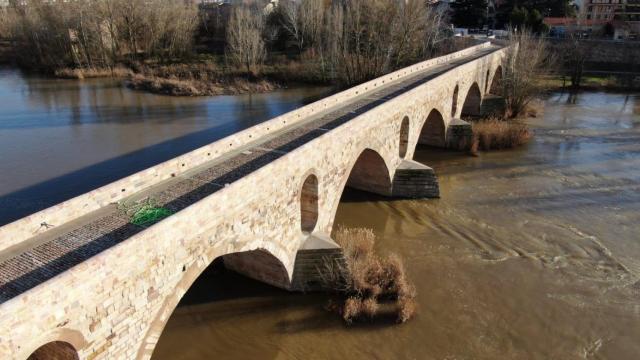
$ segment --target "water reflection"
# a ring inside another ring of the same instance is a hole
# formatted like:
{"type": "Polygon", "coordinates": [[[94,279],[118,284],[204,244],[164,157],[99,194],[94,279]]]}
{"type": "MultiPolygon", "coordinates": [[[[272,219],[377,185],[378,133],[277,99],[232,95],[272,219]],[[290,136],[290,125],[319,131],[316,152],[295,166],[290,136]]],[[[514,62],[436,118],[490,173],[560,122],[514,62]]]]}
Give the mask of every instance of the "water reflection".
{"type": "Polygon", "coordinates": [[[120,81],[107,79],[71,80],[49,79],[26,75],[12,69],[0,69],[0,153],[2,157],[0,165],[0,221],[1,225],[118,179],[279,115],[322,97],[329,91],[325,88],[303,88],[279,91],[268,94],[187,98],[168,97],[132,91],[121,86],[120,81]]]}

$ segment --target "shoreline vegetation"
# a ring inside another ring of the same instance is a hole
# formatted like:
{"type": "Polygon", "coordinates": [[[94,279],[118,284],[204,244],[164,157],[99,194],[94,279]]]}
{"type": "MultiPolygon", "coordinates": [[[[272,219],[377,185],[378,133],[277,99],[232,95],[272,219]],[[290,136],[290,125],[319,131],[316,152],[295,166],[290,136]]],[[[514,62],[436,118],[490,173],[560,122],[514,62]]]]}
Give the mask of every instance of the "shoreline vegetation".
{"type": "Polygon", "coordinates": [[[236,95],[248,93],[263,93],[272,91],[281,87],[280,85],[266,79],[252,79],[239,77],[210,80],[168,78],[151,75],[141,74],[135,74],[126,79],[126,86],[132,89],[142,91],[158,94],[176,96],[204,96],[227,95],[236,95]]]}
{"type": "Polygon", "coordinates": [[[460,50],[474,43],[474,39],[453,37],[445,15],[435,10],[423,1],[392,2],[384,0],[352,0],[344,2],[333,2],[312,0],[282,1],[276,7],[264,1],[248,1],[232,6],[198,6],[192,2],[168,0],[105,0],[100,2],[29,2],[27,7],[15,4],[0,10],[0,39],[10,39],[11,61],[24,70],[66,78],[82,79],[108,76],[127,79],[128,86],[135,89],[176,96],[199,96],[269,91],[291,84],[319,84],[347,88],[423,60],[460,50]]]}
{"type": "Polygon", "coordinates": [[[472,127],[472,138],[468,150],[471,155],[477,156],[479,151],[486,151],[508,149],[526,144],[533,137],[533,133],[521,119],[531,116],[535,117],[541,110],[541,106],[536,99],[544,90],[544,84],[539,81],[540,77],[545,74],[556,65],[556,60],[544,40],[527,31],[522,31],[517,33],[512,31],[508,42],[512,45],[508,50],[502,73],[492,84],[491,93],[500,97],[500,103],[489,112],[476,117],[466,118],[472,127]]]}
{"type": "Polygon", "coordinates": [[[335,239],[344,251],[344,266],[338,266],[332,262],[327,262],[323,273],[324,281],[327,287],[335,291],[335,297],[328,302],[327,309],[331,312],[339,314],[347,324],[385,320],[399,323],[403,323],[414,317],[416,313],[416,292],[415,287],[408,279],[403,261],[398,255],[380,256],[375,249],[375,235],[372,230],[360,228],[340,228],[336,232],[335,239]]]}
{"type": "Polygon", "coordinates": [[[563,75],[546,75],[540,77],[538,80],[543,88],[547,91],[572,91],[579,90],[602,91],[631,91],[640,89],[640,74],[635,79],[627,75],[619,76],[614,75],[582,76],[580,83],[577,85],[572,85],[570,77],[563,75]]]}
{"type": "Polygon", "coordinates": [[[529,142],[533,136],[533,133],[526,124],[516,120],[512,120],[506,121],[498,117],[491,117],[472,122],[473,139],[470,150],[470,154],[475,156],[481,151],[500,150],[514,148],[525,144],[529,142]]]}

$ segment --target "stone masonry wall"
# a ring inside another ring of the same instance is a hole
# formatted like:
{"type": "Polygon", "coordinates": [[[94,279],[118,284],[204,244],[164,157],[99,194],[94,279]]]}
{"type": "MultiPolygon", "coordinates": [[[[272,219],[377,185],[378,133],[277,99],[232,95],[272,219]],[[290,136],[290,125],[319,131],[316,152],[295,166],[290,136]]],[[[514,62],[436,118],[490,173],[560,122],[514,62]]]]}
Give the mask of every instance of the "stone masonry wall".
{"type": "MultiPolygon", "coordinates": [[[[0,305],[0,358],[24,359],[41,345],[51,341],[66,341],[78,349],[80,359],[149,359],[167,320],[181,297],[204,269],[216,258],[233,253],[260,250],[270,254],[282,264],[290,281],[296,254],[309,235],[301,231],[300,190],[306,177],[312,172],[318,179],[318,221],[312,235],[323,236],[330,234],[341,195],[355,161],[365,149],[372,149],[384,159],[391,179],[404,159],[399,156],[401,121],[406,115],[410,120],[407,159],[412,159],[423,123],[432,109],[438,109],[448,123],[454,88],[458,83],[462,102],[474,81],[483,89],[487,70],[494,72],[505,53],[501,50],[456,68],[367,112],[345,124],[313,140],[234,183],[46,282],[0,305]]],[[[0,229],[1,248],[5,249],[29,237],[42,219],[60,221],[118,199],[125,193],[147,186],[204,160],[245,143],[342,99],[425,65],[418,65],[370,82],[252,128],[93,192],[0,229]]],[[[456,57],[449,56],[429,63],[442,63],[456,57]]]]}
{"type": "Polygon", "coordinates": [[[132,194],[159,183],[199,165],[245,145],[260,137],[268,135],[305,119],[312,115],[347,101],[362,93],[434,65],[445,63],[473,52],[478,49],[490,46],[487,42],[455,53],[416,64],[362,84],[252,127],[200,148],[87,193],[21,219],[0,228],[0,251],[8,249],[36,235],[49,230],[40,225],[44,222],[55,225],[62,224],[110,204],[121,200],[132,194]]]}

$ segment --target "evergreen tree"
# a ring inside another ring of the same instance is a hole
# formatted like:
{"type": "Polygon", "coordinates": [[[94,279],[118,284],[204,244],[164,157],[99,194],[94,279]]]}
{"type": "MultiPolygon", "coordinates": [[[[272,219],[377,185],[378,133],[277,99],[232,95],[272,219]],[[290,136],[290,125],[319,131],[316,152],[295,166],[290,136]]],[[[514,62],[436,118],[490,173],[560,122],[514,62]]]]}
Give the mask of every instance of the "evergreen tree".
{"type": "Polygon", "coordinates": [[[457,0],[452,4],[453,14],[452,21],[457,27],[476,28],[480,28],[485,24],[487,12],[487,0],[457,0]]]}
{"type": "Polygon", "coordinates": [[[512,11],[509,18],[509,24],[514,28],[521,30],[525,28],[534,33],[541,33],[547,31],[547,26],[543,22],[543,17],[538,10],[534,9],[530,11],[523,7],[515,7],[512,11]]]}
{"type": "Polygon", "coordinates": [[[572,0],[507,0],[498,8],[497,15],[497,27],[504,27],[510,24],[515,25],[512,20],[512,12],[514,17],[520,19],[522,15],[522,9],[526,9],[526,14],[528,17],[530,12],[537,11],[536,17],[542,18],[547,17],[570,17],[575,16],[575,8],[572,4],[572,0]]]}

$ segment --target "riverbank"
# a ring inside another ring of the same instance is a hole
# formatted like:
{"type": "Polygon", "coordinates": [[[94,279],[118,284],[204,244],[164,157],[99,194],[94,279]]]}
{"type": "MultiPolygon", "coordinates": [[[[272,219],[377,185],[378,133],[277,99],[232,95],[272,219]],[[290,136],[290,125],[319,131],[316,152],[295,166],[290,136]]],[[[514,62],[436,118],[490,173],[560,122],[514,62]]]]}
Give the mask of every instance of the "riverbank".
{"type": "Polygon", "coordinates": [[[227,95],[237,95],[249,93],[262,93],[269,92],[281,87],[279,84],[263,79],[254,79],[238,77],[208,81],[193,79],[186,79],[165,78],[140,74],[136,74],[129,77],[126,81],[126,86],[132,89],[158,94],[176,96],[204,96],[227,95]]]}
{"type": "Polygon", "coordinates": [[[465,38],[449,38],[442,42],[429,53],[404,64],[398,64],[385,70],[381,69],[371,70],[358,81],[345,79],[341,77],[327,60],[311,50],[298,53],[287,51],[269,53],[264,62],[256,65],[251,71],[229,63],[225,55],[218,53],[208,53],[192,54],[184,58],[171,60],[175,62],[163,62],[155,58],[132,60],[122,60],[112,67],[105,68],[95,67],[50,67],[46,68],[26,67],[24,71],[50,77],[68,79],[113,78],[122,79],[125,86],[135,90],[164,95],[177,96],[199,96],[236,95],[252,93],[263,93],[295,86],[331,86],[337,89],[350,86],[395,70],[399,67],[452,53],[476,44],[476,40],[465,38]]]}
{"type": "Polygon", "coordinates": [[[167,65],[152,65],[136,64],[130,67],[122,66],[111,68],[92,68],[88,69],[66,68],[56,70],[53,75],[58,78],[69,79],[112,78],[121,79],[125,86],[135,90],[164,95],[177,96],[200,96],[237,95],[249,93],[266,93],[284,87],[281,83],[272,80],[264,76],[246,76],[236,71],[223,69],[212,63],[186,63],[167,65]]]}
{"type": "Polygon", "coordinates": [[[622,75],[600,75],[596,76],[592,75],[584,76],[580,84],[577,88],[571,86],[571,80],[569,76],[555,75],[544,76],[539,79],[540,86],[549,92],[573,90],[596,91],[606,91],[615,92],[640,90],[640,75],[634,77],[629,75],[624,74],[622,75]]]}

